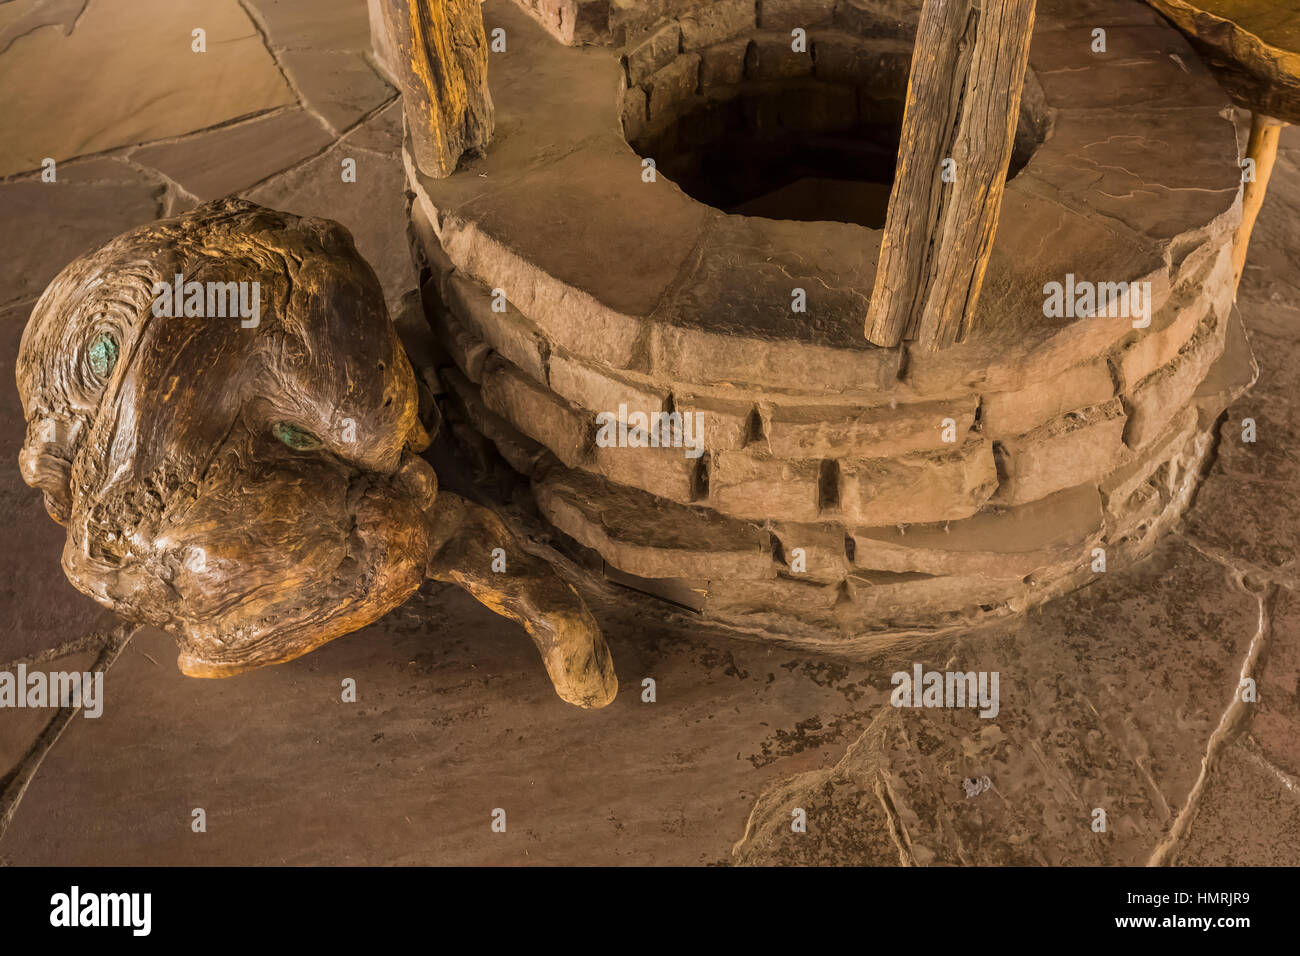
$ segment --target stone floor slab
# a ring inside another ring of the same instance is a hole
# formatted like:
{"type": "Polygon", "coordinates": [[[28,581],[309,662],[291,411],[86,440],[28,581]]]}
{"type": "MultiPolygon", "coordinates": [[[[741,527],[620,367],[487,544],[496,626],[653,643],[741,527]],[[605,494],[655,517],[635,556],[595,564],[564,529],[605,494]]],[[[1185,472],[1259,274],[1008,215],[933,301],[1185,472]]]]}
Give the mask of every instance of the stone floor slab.
{"type": "MultiPolygon", "coordinates": [[[[1230,586],[1225,568],[1174,542],[1141,567],[1111,575],[1012,624],[906,650],[881,662],[881,671],[909,673],[918,661],[925,670],[999,673],[999,711],[987,719],[970,709],[883,707],[872,726],[835,767],[807,777],[795,795],[777,788],[761,799],[737,858],[749,862],[789,860],[792,839],[831,847],[844,836],[835,828],[789,836],[790,804],[813,808],[848,826],[837,789],[851,783],[859,792],[878,791],[907,863],[1011,865],[1144,864],[1174,825],[1193,792],[1208,743],[1232,699],[1238,675],[1254,635],[1259,605],[1254,596],[1230,586]],[[1108,815],[1105,833],[1091,828],[1098,807],[1108,815]],[[989,783],[971,796],[968,781],[989,783]]],[[[804,848],[798,856],[831,860],[834,852],[804,848]]],[[[877,851],[869,861],[850,853],[842,862],[886,862],[877,851]]],[[[863,813],[880,815],[870,802],[863,813]]]]}
{"type": "Polygon", "coordinates": [[[1245,675],[1257,681],[1257,700],[1247,708],[1250,715],[1249,733],[1255,751],[1285,775],[1300,783],[1300,597],[1295,591],[1281,590],[1275,594],[1269,608],[1269,632],[1259,673],[1245,675]]]}
{"type": "Polygon", "coordinates": [[[348,50],[360,52],[368,51],[371,46],[369,22],[365,0],[311,0],[305,3],[300,0],[248,0],[249,5],[257,14],[275,50],[348,50]]]}
{"type": "Polygon", "coordinates": [[[336,135],[348,130],[362,118],[394,95],[392,89],[358,53],[326,51],[287,51],[278,55],[289,77],[308,105],[332,130],[336,135]]]}
{"type": "MultiPolygon", "coordinates": [[[[57,30],[37,30],[15,40],[0,57],[0,88],[23,95],[7,95],[5,109],[0,114],[0,176],[38,168],[45,156],[59,160],[174,136],[295,102],[294,97],[238,0],[133,0],[129,5],[91,0],[68,36],[57,30]],[[192,30],[206,30],[206,52],[194,52],[192,30]],[[59,79],[33,83],[33,76],[59,79]]],[[[13,13],[32,6],[31,0],[15,0],[13,13]]]]}
{"type": "MultiPolygon", "coordinates": [[[[10,777],[19,765],[31,754],[33,746],[58,711],[58,707],[20,708],[0,708],[0,782],[10,777]]],[[[27,672],[93,672],[100,651],[93,649],[27,663],[27,672]]],[[[0,669],[14,675],[18,674],[15,663],[0,663],[0,669]]]]}
{"type": "Polygon", "coordinates": [[[1225,750],[1215,769],[1184,847],[1174,862],[1184,866],[1295,866],[1300,864],[1300,782],[1279,776],[1275,768],[1244,747],[1233,745],[1225,750]]]}
{"type": "Polygon", "coordinates": [[[0,857],[13,864],[128,864],[599,863],[710,864],[725,860],[759,789],[768,781],[821,766],[828,752],[861,730],[879,699],[846,664],[799,658],[777,648],[674,634],[649,617],[598,606],[621,677],[620,697],[605,711],[585,712],[557,700],[524,633],[454,589],[436,586],[378,624],[292,663],[219,682],[185,678],[175,670],[172,640],[153,630],[137,634],[107,676],[103,718],[72,723],[33,781],[0,847],[0,857]],[[343,678],[356,679],[357,703],[340,702],[343,678]],[[191,810],[206,810],[207,833],[191,832],[191,810]],[[492,811],[506,809],[507,833],[490,831],[492,811]],[[642,680],[655,679],[656,703],[642,703],[642,680]]]}
{"type": "Polygon", "coordinates": [[[88,162],[57,165],[54,183],[33,179],[0,183],[0,241],[6,253],[0,261],[0,305],[36,299],[51,279],[72,259],[103,244],[119,233],[163,215],[164,184],[118,161],[96,160],[88,162]]]}
{"type": "Polygon", "coordinates": [[[253,187],[265,179],[326,148],[334,140],[316,118],[306,111],[297,108],[204,132],[169,143],[152,145],[132,152],[131,158],[135,162],[158,170],[200,201],[216,199],[253,187]]]}

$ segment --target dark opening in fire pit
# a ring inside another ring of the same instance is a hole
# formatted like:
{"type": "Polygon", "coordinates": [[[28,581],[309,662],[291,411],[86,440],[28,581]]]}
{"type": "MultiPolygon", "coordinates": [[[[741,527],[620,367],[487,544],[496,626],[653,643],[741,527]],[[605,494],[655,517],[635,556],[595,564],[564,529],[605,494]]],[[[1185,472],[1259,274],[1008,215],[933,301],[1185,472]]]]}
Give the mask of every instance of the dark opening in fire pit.
{"type": "MultiPolygon", "coordinates": [[[[676,101],[653,89],[647,101],[657,113],[628,139],[641,156],[654,159],[658,171],[695,199],[729,213],[803,221],[833,220],[882,229],[895,168],[908,77],[910,48],[864,49],[849,61],[853,71],[817,69],[816,51],[803,57],[818,74],[785,78],[747,79],[762,72],[755,46],[751,44],[738,82],[684,92],[676,101]]],[[[1022,103],[1020,124],[1007,178],[1012,178],[1023,168],[1045,135],[1046,116],[1031,76],[1022,103]]]]}

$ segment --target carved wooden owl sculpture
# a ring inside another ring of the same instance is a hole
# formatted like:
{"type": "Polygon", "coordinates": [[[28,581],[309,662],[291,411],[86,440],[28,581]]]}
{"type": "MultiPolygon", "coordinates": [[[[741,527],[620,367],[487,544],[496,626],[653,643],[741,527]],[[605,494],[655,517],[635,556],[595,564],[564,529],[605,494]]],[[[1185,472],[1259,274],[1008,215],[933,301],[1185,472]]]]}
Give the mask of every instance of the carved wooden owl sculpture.
{"type": "Polygon", "coordinates": [[[47,511],[68,529],[62,567],[75,587],[127,618],[160,626],[177,636],[180,670],[191,676],[220,677],[291,659],[368,624],[411,597],[426,577],[457,583],[488,607],[523,624],[538,647],[558,694],[570,703],[597,708],[612,701],[618,685],[606,645],[585,604],[545,561],[525,551],[493,513],[439,488],[433,469],[419,454],[429,441],[418,419],[415,378],[388,316],[380,284],[343,227],[330,221],[295,217],[236,200],[224,200],[128,232],[68,265],[42,294],[23,332],[16,373],[28,429],[19,464],[26,482],[44,492],[47,511]],[[509,553],[506,573],[492,571],[492,551],[501,546],[509,553]]]}

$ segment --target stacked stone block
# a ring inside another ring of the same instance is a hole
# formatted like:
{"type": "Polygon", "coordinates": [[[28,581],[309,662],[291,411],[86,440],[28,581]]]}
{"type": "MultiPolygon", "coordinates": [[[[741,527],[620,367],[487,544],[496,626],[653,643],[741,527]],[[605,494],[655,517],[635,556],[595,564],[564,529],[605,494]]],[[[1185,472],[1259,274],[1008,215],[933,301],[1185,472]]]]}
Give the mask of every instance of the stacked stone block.
{"type": "MultiPolygon", "coordinates": [[[[1087,85],[1077,107],[1049,71],[1028,103],[1029,119],[1051,133],[1009,189],[976,337],[936,354],[870,347],[859,335],[879,233],[837,223],[780,224],[698,210],[671,185],[609,187],[610,169],[636,183],[641,169],[636,153],[619,154],[602,130],[620,120],[633,143],[655,123],[656,90],[664,89],[662,131],[710,95],[703,78],[714,77],[720,90],[745,83],[865,82],[860,65],[877,63],[889,35],[866,41],[835,29],[841,9],[812,2],[830,24],[809,76],[764,70],[761,32],[795,7],[721,3],[683,9],[616,55],[622,95],[542,171],[486,166],[484,174],[560,189],[572,206],[576,242],[594,259],[634,230],[678,228],[690,254],[648,308],[604,273],[549,248],[523,200],[489,203],[473,191],[426,180],[408,165],[415,247],[428,272],[425,295],[445,357],[440,372],[449,416],[490,439],[512,467],[529,477],[539,509],[560,532],[601,557],[607,574],[734,628],[807,645],[871,646],[887,634],[926,632],[1018,612],[1144,553],[1189,503],[1223,407],[1253,380],[1254,365],[1233,305],[1230,246],[1239,206],[1235,143],[1204,75],[1184,76],[1162,48],[1177,36],[1156,26],[1125,26],[1129,67],[1159,69],[1131,104],[1104,84],[1087,85]],[[1150,284],[1149,326],[1107,316],[1046,320],[1041,313],[1043,277],[1063,277],[1051,256],[1106,277],[1150,284]],[[703,414],[703,453],[693,459],[678,448],[607,447],[598,441],[598,417],[622,407],[642,411],[703,414]],[[1100,109],[1113,131],[1138,120],[1165,138],[1207,145],[1216,165],[1171,167],[1138,134],[1092,137],[1100,109]],[[1115,207],[1111,177],[1140,168],[1148,179],[1137,200],[1115,207]],[[813,289],[810,315],[790,317],[788,294],[793,283],[813,289]],[[1198,202],[1142,197],[1187,195],[1186,177],[1197,177],[1198,202]],[[1080,181],[1077,169],[1120,170],[1080,181]],[[558,167],[599,173],[551,174],[558,167]]],[[[1088,34],[1047,17],[1037,65],[1094,67],[1063,39],[1088,34]]]]}

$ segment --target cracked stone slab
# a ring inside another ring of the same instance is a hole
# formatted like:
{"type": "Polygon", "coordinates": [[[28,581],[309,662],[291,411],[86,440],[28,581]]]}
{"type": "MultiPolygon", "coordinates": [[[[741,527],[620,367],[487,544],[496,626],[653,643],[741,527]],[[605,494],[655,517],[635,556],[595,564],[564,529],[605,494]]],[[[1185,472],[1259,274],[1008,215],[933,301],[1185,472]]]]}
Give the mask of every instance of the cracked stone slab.
{"type": "MultiPolygon", "coordinates": [[[[715,214],[697,239],[680,278],[653,316],[672,325],[703,328],[714,332],[755,338],[777,345],[786,339],[871,352],[878,351],[858,335],[846,335],[839,325],[844,314],[865,313],[874,276],[880,241],[879,232],[847,223],[790,221],[715,214]],[[792,291],[803,288],[805,312],[793,311],[792,291]],[[729,304],[724,312],[713,308],[719,301],[729,304]]],[[[864,354],[859,361],[868,362],[871,357],[864,354]]]]}
{"type": "Polygon", "coordinates": [[[138,633],[106,676],[104,717],[72,722],[33,780],[0,845],[0,857],[13,864],[561,864],[620,863],[705,864],[724,862],[759,789],[774,779],[817,768],[865,726],[875,693],[860,669],[666,627],[662,613],[620,597],[593,596],[595,612],[612,642],[624,688],[613,706],[594,715],[569,713],[531,662],[532,648],[523,632],[453,589],[434,587],[379,623],[297,661],[222,681],[195,681],[176,672],[172,640],[152,629],[138,633]],[[339,690],[345,676],[357,681],[357,703],[342,704],[339,690]],[[207,812],[207,833],[194,835],[189,825],[194,806],[207,812]],[[491,833],[491,810],[507,810],[507,834],[491,833]],[[657,681],[656,702],[640,701],[644,676],[657,681]]]}
{"type": "Polygon", "coordinates": [[[1131,508],[1134,496],[1144,494],[1157,470],[1174,460],[1195,442],[1200,418],[1199,409],[1187,406],[1171,423],[1163,438],[1134,455],[1124,464],[1106,476],[1098,486],[1109,517],[1114,521],[1125,521],[1125,512],[1131,508]]]}
{"type": "Polygon", "coordinates": [[[994,452],[989,442],[975,436],[963,444],[930,454],[919,453],[894,459],[847,461],[841,464],[839,494],[841,511],[846,520],[867,526],[889,523],[927,523],[968,518],[989,500],[998,487],[994,452]]]}
{"type": "MultiPolygon", "coordinates": [[[[58,711],[58,707],[6,708],[0,715],[0,782],[5,781],[31,753],[33,747],[58,711]]],[[[98,649],[81,651],[28,663],[27,670],[29,674],[35,671],[46,672],[91,672],[99,657],[98,649]]],[[[7,661],[0,661],[0,670],[15,673],[15,665],[7,661]]]]}
{"type": "Polygon", "coordinates": [[[1294,333],[1282,339],[1249,326],[1250,303],[1243,302],[1250,342],[1260,368],[1259,380],[1252,390],[1232,404],[1220,429],[1218,452],[1185,523],[1192,537],[1249,565],[1295,578],[1300,547],[1300,526],[1295,519],[1294,504],[1300,494],[1300,428],[1294,410],[1295,395],[1300,394],[1300,367],[1296,364],[1300,348],[1294,333]],[[1245,419],[1255,422],[1255,442],[1243,441],[1245,419]]]}
{"type": "Polygon", "coordinates": [[[348,141],[353,147],[366,149],[387,155],[399,156],[402,148],[403,123],[402,106],[400,99],[395,99],[392,103],[382,109],[370,120],[348,134],[348,141]]]}
{"type": "Polygon", "coordinates": [[[1005,617],[1011,604],[1024,608],[1031,585],[1022,581],[958,575],[936,576],[912,572],[863,571],[851,572],[843,581],[830,583],[821,574],[782,572],[774,579],[752,581],[724,578],[692,583],[702,600],[697,602],[706,620],[720,622],[743,633],[761,634],[764,641],[786,642],[801,653],[817,653],[824,650],[849,658],[859,659],[912,640],[919,635],[937,633],[985,618],[1005,617]]]}
{"type": "MultiPolygon", "coordinates": [[[[786,460],[750,455],[743,452],[720,452],[713,457],[709,473],[708,502],[712,508],[724,514],[760,522],[772,517],[794,522],[814,522],[822,515],[819,500],[820,462],[813,460],[786,460]]],[[[689,502],[690,486],[688,481],[685,490],[689,502]]]]}
{"type": "Polygon", "coordinates": [[[295,87],[299,90],[308,105],[336,134],[347,130],[394,95],[394,91],[361,55],[355,53],[308,50],[281,52],[279,59],[295,87]]]}
{"type": "Polygon", "coordinates": [[[1196,393],[1223,354],[1230,316],[1211,313],[1196,333],[1181,349],[1173,361],[1148,375],[1127,392],[1126,410],[1128,419],[1124,432],[1124,441],[1130,448],[1139,449],[1157,439],[1196,393]]]}
{"type": "Polygon", "coordinates": [[[534,324],[507,301],[503,310],[498,310],[496,291],[453,271],[441,282],[441,297],[451,315],[461,317],[481,337],[485,344],[500,354],[504,359],[539,383],[547,383],[548,348],[546,342],[534,324]]]}
{"type": "Polygon", "coordinates": [[[58,164],[55,183],[42,182],[39,178],[0,183],[0,242],[7,252],[0,263],[0,304],[36,299],[57,273],[73,258],[100,245],[125,230],[161,216],[165,187],[145,173],[114,160],[94,160],[83,163],[58,164]]]}
{"type": "Polygon", "coordinates": [[[1204,114],[1200,122],[1191,125],[1182,111],[1130,109],[1062,111],[1068,115],[1057,120],[1054,135],[1034,153],[1028,173],[1083,206],[1160,241],[1172,239],[1184,232],[1188,222],[1197,217],[1218,231],[1232,228],[1231,218],[1242,186],[1239,168],[1223,162],[1223,157],[1232,155],[1235,143],[1234,125],[1224,116],[1225,97],[1199,99],[1197,106],[1204,114]],[[1179,156],[1177,164],[1169,164],[1170,156],[1179,156]]]}
{"type": "Polygon", "coordinates": [[[29,0],[29,2],[10,2],[0,10],[0,54],[6,52],[15,41],[37,30],[48,27],[57,27],[64,36],[70,35],[74,29],[77,21],[89,0],[29,0]]]}
{"type": "Polygon", "coordinates": [[[364,52],[371,48],[370,26],[364,0],[312,0],[308,4],[297,0],[248,0],[248,5],[255,11],[270,40],[272,48],[278,50],[330,50],[364,52]]]}
{"type": "Polygon", "coordinates": [[[326,148],[334,140],[316,118],[306,111],[296,108],[245,122],[200,132],[175,142],[146,146],[131,153],[132,161],[156,169],[200,201],[207,201],[240,192],[326,148]]]}
{"type": "MultiPolygon", "coordinates": [[[[575,359],[561,350],[552,350],[547,356],[545,381],[556,394],[579,407],[610,412],[620,417],[620,407],[652,414],[667,410],[668,390],[628,376],[620,376],[575,359]]],[[[680,410],[696,409],[707,415],[703,420],[708,447],[721,447],[710,439],[720,438],[730,423],[710,409],[706,413],[685,396],[675,396],[680,410]]]]}
{"type": "MultiPolygon", "coordinates": [[[[921,643],[878,664],[879,670],[911,672],[913,661],[932,671],[999,671],[999,712],[985,719],[971,709],[881,707],[871,727],[832,769],[805,776],[793,793],[779,785],[760,798],[736,857],[749,862],[778,862],[793,853],[832,860],[836,830],[791,834],[788,806],[795,802],[835,819],[860,800],[861,818],[846,825],[868,824],[878,833],[886,814],[897,829],[899,851],[907,862],[922,864],[1143,864],[1183,811],[1211,738],[1236,689],[1237,677],[1256,630],[1258,600],[1232,585],[1225,569],[1182,544],[1170,541],[1149,562],[1044,606],[1034,617],[929,645],[921,643]],[[992,787],[970,798],[962,782],[988,776],[992,787]],[[1093,809],[1107,810],[1107,832],[1092,831],[1093,809]],[[836,791],[847,782],[857,791],[846,798],[836,791]],[[815,845],[791,850],[797,840],[815,845]]],[[[887,862],[889,846],[877,835],[874,843],[856,841],[872,851],[871,862],[887,862]]]]}
{"type": "Polygon", "coordinates": [[[1282,775],[1255,751],[1244,745],[1235,744],[1225,749],[1215,768],[1185,842],[1174,862],[1178,866],[1293,866],[1300,857],[1300,781],[1282,775]]]}
{"type": "Polygon", "coordinates": [[[711,213],[666,181],[646,185],[638,175],[624,175],[633,158],[627,145],[611,133],[600,144],[555,160],[529,173],[518,185],[502,188],[474,200],[457,212],[457,219],[473,223],[462,239],[443,237],[444,247],[460,269],[502,288],[527,316],[544,325],[555,341],[578,354],[591,356],[594,349],[613,357],[612,367],[628,367],[640,317],[651,313],[675,279],[691,248],[679,241],[683,235],[698,235],[711,213]],[[574,230],[570,211],[587,206],[623,210],[621,217],[586,217],[580,230],[574,230]],[[585,330],[603,319],[615,321],[623,333],[606,340],[585,330]],[[589,297],[592,309],[580,307],[589,297]]]}
{"type": "Polygon", "coordinates": [[[788,573],[794,573],[818,583],[838,584],[853,570],[848,555],[850,544],[843,527],[830,522],[814,523],[787,523],[770,521],[766,523],[766,528],[776,540],[776,556],[788,573]],[[801,570],[792,570],[797,563],[801,570]]]}
{"type": "Polygon", "coordinates": [[[1225,104],[1228,100],[1182,36],[1161,23],[1148,26],[1111,25],[1103,22],[1105,15],[1100,10],[1097,23],[1052,30],[1036,30],[1029,54],[1029,66],[1039,78],[1049,106],[1068,109],[1120,109],[1203,107],[1208,103],[1225,104]],[[1106,28],[1106,53],[1094,53],[1092,30],[1098,25],[1106,28]],[[1177,64],[1175,69],[1167,69],[1169,63],[1177,64]]]}
{"type": "Polygon", "coordinates": [[[18,39],[0,57],[0,87],[11,93],[0,116],[0,176],[37,168],[46,156],[58,160],[171,137],[293,103],[295,99],[238,0],[135,0],[127,5],[91,0],[70,34],[40,29],[18,39]],[[192,29],[206,29],[206,53],[192,52],[192,29]]]}
{"type": "MultiPolygon", "coordinates": [[[[837,766],[832,772],[811,771],[781,783],[765,793],[747,825],[745,833],[733,848],[733,863],[744,866],[896,866],[907,863],[906,853],[897,841],[897,830],[887,807],[885,790],[879,779],[837,766]],[[803,811],[807,832],[796,832],[793,827],[797,812],[803,811]]],[[[860,740],[853,749],[865,747],[860,740]]]]}
{"type": "Polygon", "coordinates": [[[544,445],[567,466],[574,467],[587,462],[594,432],[591,418],[554,395],[495,353],[490,353],[484,362],[481,395],[483,403],[490,412],[509,422],[530,438],[544,445]]]}
{"type": "MultiPolygon", "coordinates": [[[[581,466],[602,475],[617,484],[639,488],[653,495],[684,504],[696,503],[700,495],[701,476],[706,466],[700,464],[704,459],[688,459],[681,448],[664,447],[644,449],[597,445],[591,449],[590,459],[581,466]]],[[[726,514],[735,514],[724,508],[718,508],[726,514]]],[[[711,501],[717,507],[717,500],[711,501]]]]}
{"type": "Polygon", "coordinates": [[[1279,590],[1271,607],[1270,631],[1260,672],[1252,675],[1257,681],[1258,701],[1248,707],[1251,717],[1249,732],[1253,748],[1284,777],[1295,782],[1294,796],[1300,801],[1300,599],[1294,591],[1279,590]]]}

